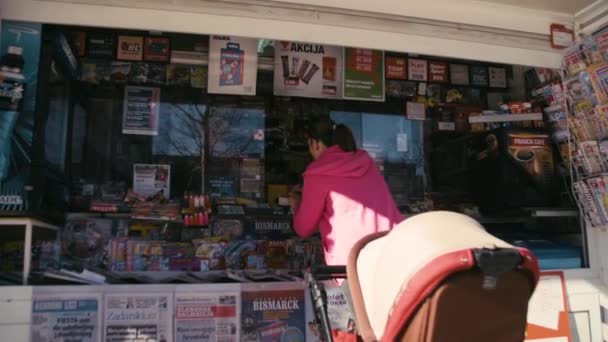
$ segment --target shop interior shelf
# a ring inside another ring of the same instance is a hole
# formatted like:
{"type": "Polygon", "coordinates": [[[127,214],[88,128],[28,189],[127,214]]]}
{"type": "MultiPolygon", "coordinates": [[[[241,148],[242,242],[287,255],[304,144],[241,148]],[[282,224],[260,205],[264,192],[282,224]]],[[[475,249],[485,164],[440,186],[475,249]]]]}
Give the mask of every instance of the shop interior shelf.
{"type": "Polygon", "coordinates": [[[543,113],[526,113],[524,114],[499,114],[487,115],[469,116],[469,123],[473,124],[482,123],[488,123],[511,122],[532,121],[543,120],[543,113]]]}
{"type": "Polygon", "coordinates": [[[48,234],[45,232],[50,232],[54,233],[53,239],[58,238],[59,227],[35,218],[27,217],[6,217],[4,218],[0,218],[0,239],[4,239],[1,237],[4,232],[11,234],[16,229],[23,229],[24,231],[23,237],[24,243],[22,281],[23,285],[27,285],[31,269],[32,255],[32,241],[39,236],[43,236],[48,239],[48,234]]]}

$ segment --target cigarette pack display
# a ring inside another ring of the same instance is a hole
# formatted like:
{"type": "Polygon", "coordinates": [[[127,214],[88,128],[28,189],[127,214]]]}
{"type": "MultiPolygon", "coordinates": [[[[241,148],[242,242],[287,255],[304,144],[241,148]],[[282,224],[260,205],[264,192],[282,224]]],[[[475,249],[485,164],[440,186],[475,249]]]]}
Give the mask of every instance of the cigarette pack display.
{"type": "Polygon", "coordinates": [[[574,187],[575,193],[580,203],[582,203],[585,215],[593,227],[598,227],[604,224],[598,208],[594,199],[587,184],[583,181],[578,181],[573,183],[574,187]]]}
{"type": "Polygon", "coordinates": [[[148,78],[149,68],[149,64],[145,63],[137,62],[138,63],[133,63],[130,72],[129,77],[129,81],[130,83],[139,84],[143,84],[147,82],[148,78]]]}
{"type": "Polygon", "coordinates": [[[207,87],[208,81],[208,71],[207,67],[199,66],[191,66],[190,69],[190,79],[191,85],[193,88],[197,88],[202,89],[207,87]]]}
{"type": "Polygon", "coordinates": [[[88,35],[87,40],[88,56],[89,58],[110,59],[114,57],[115,47],[114,49],[115,41],[115,37],[113,34],[97,33],[92,33],[88,35]]]}
{"type": "Polygon", "coordinates": [[[168,85],[177,85],[179,86],[190,85],[190,66],[186,65],[170,64],[166,69],[166,79],[168,85]]]}
{"type": "Polygon", "coordinates": [[[110,78],[113,83],[127,83],[131,69],[131,63],[125,62],[111,62],[111,74],[110,78]]]}
{"type": "Polygon", "coordinates": [[[150,63],[148,65],[147,84],[152,85],[165,85],[166,81],[166,68],[164,64],[150,63]]]}

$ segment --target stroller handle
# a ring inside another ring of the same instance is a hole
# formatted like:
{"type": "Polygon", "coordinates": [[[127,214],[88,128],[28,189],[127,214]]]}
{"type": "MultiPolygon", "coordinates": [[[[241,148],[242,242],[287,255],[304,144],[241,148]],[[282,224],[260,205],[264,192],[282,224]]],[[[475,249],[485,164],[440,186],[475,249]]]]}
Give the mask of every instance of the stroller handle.
{"type": "Polygon", "coordinates": [[[310,271],[314,278],[318,280],[341,279],[347,278],[346,270],[346,266],[341,266],[334,265],[330,266],[312,266],[310,271]]]}

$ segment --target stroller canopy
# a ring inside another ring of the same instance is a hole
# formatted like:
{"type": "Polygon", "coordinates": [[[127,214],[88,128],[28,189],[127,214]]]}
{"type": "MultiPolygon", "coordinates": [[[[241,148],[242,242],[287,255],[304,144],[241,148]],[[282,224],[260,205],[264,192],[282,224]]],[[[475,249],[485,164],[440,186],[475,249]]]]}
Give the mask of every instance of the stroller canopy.
{"type": "MultiPolygon", "coordinates": [[[[450,265],[454,265],[454,258],[459,258],[459,262],[471,268],[474,263],[468,255],[473,254],[454,253],[479,249],[493,249],[514,248],[509,244],[489,234],[477,221],[462,214],[440,211],[417,215],[407,219],[388,233],[381,233],[367,237],[356,245],[350,255],[348,269],[349,284],[352,290],[355,310],[358,311],[354,293],[360,293],[368,323],[375,337],[380,338],[384,335],[391,315],[400,298],[412,296],[409,292],[413,288],[421,288],[428,285],[420,282],[429,283],[429,278],[423,274],[437,273],[441,266],[441,260],[449,259],[450,265]]],[[[360,325],[364,329],[366,324],[361,324],[360,312],[356,312],[360,325]]],[[[420,290],[414,295],[421,298],[420,290]]]]}

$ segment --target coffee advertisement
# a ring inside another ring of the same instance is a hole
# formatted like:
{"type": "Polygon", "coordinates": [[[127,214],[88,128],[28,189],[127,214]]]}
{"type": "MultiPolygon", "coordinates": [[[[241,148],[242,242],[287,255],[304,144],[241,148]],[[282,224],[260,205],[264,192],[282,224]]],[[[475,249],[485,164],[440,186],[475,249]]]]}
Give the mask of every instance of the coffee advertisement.
{"type": "Polygon", "coordinates": [[[554,157],[550,137],[548,134],[523,133],[508,133],[508,150],[511,157],[539,183],[545,185],[551,184],[555,172],[554,161],[554,157]]]}
{"type": "Polygon", "coordinates": [[[341,98],[343,94],[342,84],[343,80],[343,47],[284,41],[275,42],[274,95],[281,96],[293,96],[317,98],[341,98]]]}
{"type": "Polygon", "coordinates": [[[235,37],[233,36],[210,36],[209,45],[208,92],[216,94],[256,95],[257,69],[258,62],[257,45],[257,39],[235,37]]]}

